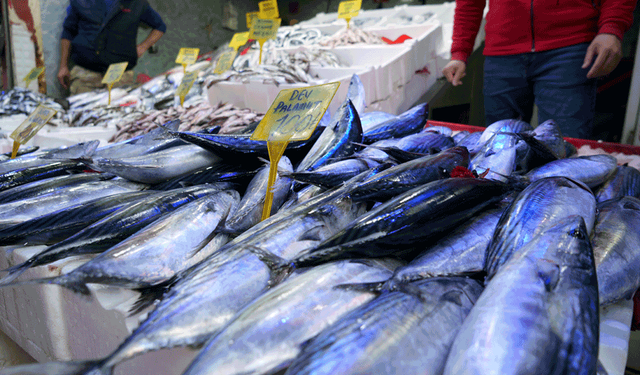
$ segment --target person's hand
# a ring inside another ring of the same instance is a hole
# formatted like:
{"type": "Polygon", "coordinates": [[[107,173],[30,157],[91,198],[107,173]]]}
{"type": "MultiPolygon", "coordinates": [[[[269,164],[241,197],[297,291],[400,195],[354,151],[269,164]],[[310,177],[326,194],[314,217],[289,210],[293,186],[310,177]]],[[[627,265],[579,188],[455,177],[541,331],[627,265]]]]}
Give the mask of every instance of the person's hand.
{"type": "Polygon", "coordinates": [[[594,78],[606,75],[612,72],[616,67],[622,58],[621,41],[615,35],[609,34],[599,34],[594,39],[589,46],[582,67],[584,69],[588,68],[591,64],[591,67],[587,74],[587,78],[594,78]],[[596,55],[595,61],[592,61],[596,55]]]}
{"type": "Polygon", "coordinates": [[[461,80],[466,74],[466,63],[462,61],[458,60],[452,60],[443,68],[443,73],[446,78],[453,86],[457,86],[462,84],[461,80]]]}
{"type": "Polygon", "coordinates": [[[148,48],[141,44],[140,44],[136,46],[137,52],[137,54],[138,58],[142,57],[142,55],[146,52],[148,48]]]}
{"type": "Polygon", "coordinates": [[[58,80],[62,87],[66,89],[68,89],[69,84],[70,74],[69,70],[67,66],[61,66],[57,75],[58,80]]]}

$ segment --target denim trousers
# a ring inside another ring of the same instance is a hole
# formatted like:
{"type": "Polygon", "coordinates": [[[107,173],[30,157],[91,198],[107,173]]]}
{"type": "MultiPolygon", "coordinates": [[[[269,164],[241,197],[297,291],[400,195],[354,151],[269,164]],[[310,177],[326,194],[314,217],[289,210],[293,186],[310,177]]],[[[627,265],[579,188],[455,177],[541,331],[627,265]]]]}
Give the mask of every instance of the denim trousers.
{"type": "Polygon", "coordinates": [[[504,56],[486,56],[484,66],[484,95],[485,117],[487,126],[497,121],[507,119],[520,119],[530,123],[534,102],[538,108],[538,124],[548,120],[555,120],[564,136],[587,139],[593,136],[593,124],[597,86],[597,81],[586,77],[589,68],[581,69],[589,43],[575,45],[546,51],[504,56]]]}

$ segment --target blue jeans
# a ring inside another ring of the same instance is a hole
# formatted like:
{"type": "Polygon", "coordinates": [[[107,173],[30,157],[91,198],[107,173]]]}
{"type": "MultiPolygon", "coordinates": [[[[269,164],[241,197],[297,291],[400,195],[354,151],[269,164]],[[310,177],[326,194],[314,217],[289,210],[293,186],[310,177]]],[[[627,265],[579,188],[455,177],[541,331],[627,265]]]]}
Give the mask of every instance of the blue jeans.
{"type": "Polygon", "coordinates": [[[563,136],[588,139],[592,136],[596,94],[596,79],[588,79],[586,75],[589,69],[581,69],[589,43],[584,43],[547,51],[505,56],[486,56],[484,66],[484,95],[485,117],[487,126],[497,121],[507,119],[520,119],[530,123],[534,101],[538,108],[538,117],[539,123],[552,119],[558,124],[563,136]]]}

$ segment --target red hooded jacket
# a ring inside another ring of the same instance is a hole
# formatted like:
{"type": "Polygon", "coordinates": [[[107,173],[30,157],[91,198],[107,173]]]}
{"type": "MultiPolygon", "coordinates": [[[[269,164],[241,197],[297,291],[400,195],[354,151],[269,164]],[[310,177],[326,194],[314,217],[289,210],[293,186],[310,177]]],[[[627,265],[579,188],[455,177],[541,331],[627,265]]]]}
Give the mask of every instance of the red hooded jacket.
{"type": "MultiPolygon", "coordinates": [[[[484,55],[491,56],[509,55],[560,48],[585,42],[590,43],[596,35],[601,33],[612,34],[621,39],[632,23],[636,0],[489,0],[489,10],[486,18],[484,55]]],[[[451,50],[452,60],[466,61],[472,52],[475,39],[482,21],[486,0],[456,0],[453,35],[453,42],[451,50]]]]}

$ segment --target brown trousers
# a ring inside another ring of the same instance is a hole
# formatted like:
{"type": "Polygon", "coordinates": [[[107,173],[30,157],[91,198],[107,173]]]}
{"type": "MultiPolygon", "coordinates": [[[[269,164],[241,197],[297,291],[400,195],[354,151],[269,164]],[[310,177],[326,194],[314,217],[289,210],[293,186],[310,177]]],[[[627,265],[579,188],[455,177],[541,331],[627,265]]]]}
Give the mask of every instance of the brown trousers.
{"type": "MultiPolygon", "coordinates": [[[[70,70],[70,95],[78,94],[107,88],[107,86],[101,82],[103,77],[103,74],[86,69],[77,65],[70,70]]],[[[134,73],[131,69],[124,72],[120,80],[113,85],[113,87],[117,87],[134,83],[134,73]]]]}

